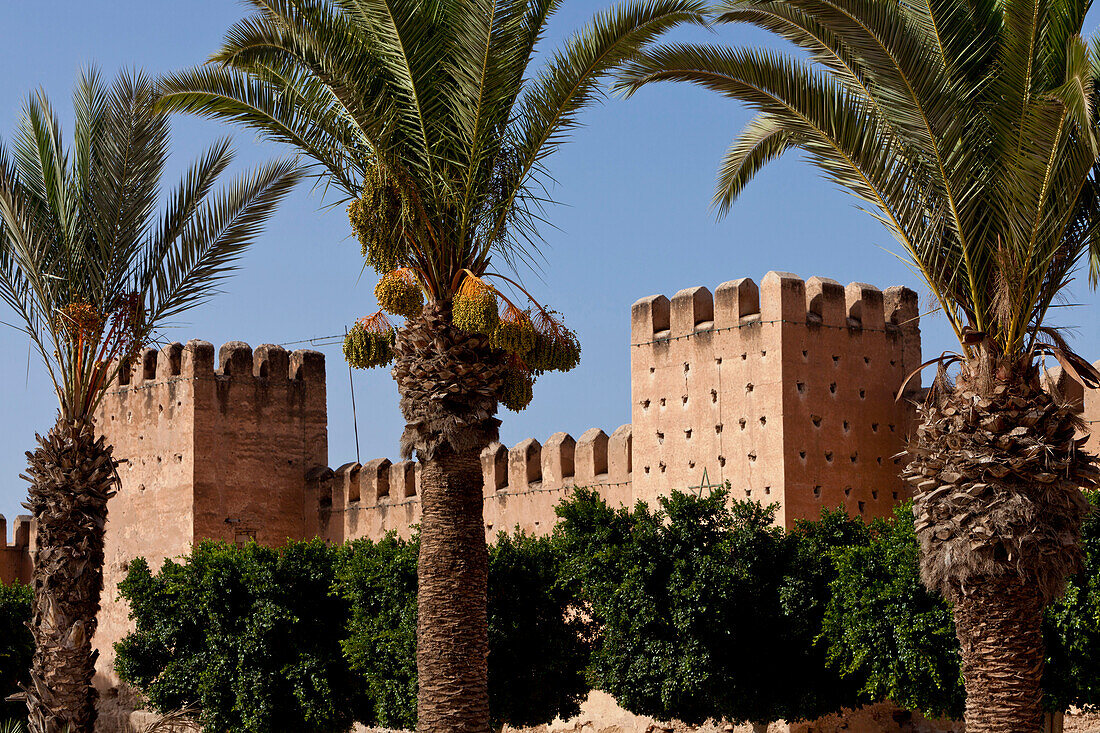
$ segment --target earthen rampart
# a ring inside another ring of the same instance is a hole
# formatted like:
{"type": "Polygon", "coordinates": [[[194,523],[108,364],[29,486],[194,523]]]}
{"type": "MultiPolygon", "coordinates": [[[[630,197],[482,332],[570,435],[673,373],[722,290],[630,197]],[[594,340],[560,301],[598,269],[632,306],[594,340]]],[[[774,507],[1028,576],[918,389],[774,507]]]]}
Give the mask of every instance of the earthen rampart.
{"type": "Polygon", "coordinates": [[[0,513],[0,584],[29,583],[32,569],[32,556],[35,533],[33,518],[27,515],[16,516],[12,523],[12,534],[9,542],[7,518],[0,513]]]}
{"type": "MultiPolygon", "coordinates": [[[[609,435],[599,428],[586,431],[578,440],[564,431],[551,435],[544,444],[531,437],[510,448],[496,442],[481,453],[484,482],[484,514],[487,537],[518,528],[530,534],[546,534],[557,520],[553,508],[575,487],[595,488],[611,505],[628,504],[632,501],[632,426],[624,425],[609,435]]],[[[335,543],[362,538],[377,539],[392,531],[407,539],[421,519],[419,465],[409,460],[395,463],[385,458],[314,471],[309,478],[309,487],[316,509],[315,535],[335,543]]]]}

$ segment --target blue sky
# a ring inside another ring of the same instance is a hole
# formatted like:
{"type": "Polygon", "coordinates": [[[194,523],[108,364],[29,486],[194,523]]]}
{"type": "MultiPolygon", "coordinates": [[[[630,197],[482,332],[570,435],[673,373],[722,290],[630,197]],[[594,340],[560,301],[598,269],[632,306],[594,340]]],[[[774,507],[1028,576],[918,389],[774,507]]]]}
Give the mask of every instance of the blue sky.
{"type": "MultiPolygon", "coordinates": [[[[879,224],[855,208],[854,201],[793,155],[773,165],[752,184],[728,217],[718,222],[709,205],[719,157],[750,115],[741,105],[695,88],[666,85],[643,90],[631,100],[613,99],[583,115],[585,126],[548,163],[556,182],[550,192],[560,204],[549,209],[543,272],[524,277],[539,300],[562,312],[581,337],[585,355],[577,371],[540,379],[532,405],[520,415],[502,410],[502,440],[507,444],[564,430],[576,437],[592,426],[610,431],[630,419],[629,307],[637,298],[701,284],[712,289],[723,281],[777,270],[887,286],[901,283],[917,289],[926,308],[926,293],[895,254],[899,249],[879,224]]],[[[114,0],[98,3],[70,0],[0,3],[0,69],[0,135],[9,136],[29,91],[42,86],[67,120],[71,87],[82,65],[96,63],[106,75],[133,65],[155,74],[203,61],[245,9],[231,0],[114,0]]],[[[321,211],[319,198],[303,186],[288,199],[217,299],[194,311],[167,333],[169,339],[284,343],[342,332],[355,318],[375,311],[372,274],[361,272],[361,259],[342,208],[321,211]]],[[[19,477],[36,433],[52,426],[57,405],[41,365],[29,352],[26,337],[6,327],[0,331],[0,514],[19,515],[27,486],[19,477]]],[[[401,426],[395,385],[385,370],[354,373],[361,459],[396,455],[401,426]]],[[[327,347],[330,465],[355,460],[348,373],[337,346],[327,347]]],[[[1070,301],[1086,305],[1058,311],[1058,324],[1078,327],[1070,337],[1089,361],[1100,358],[1100,302],[1081,275],[1070,291],[1070,301]]],[[[235,131],[210,122],[181,118],[174,121],[174,161],[169,182],[215,138],[235,131]]],[[[551,27],[548,49],[606,3],[566,0],[551,27]]],[[[249,133],[236,133],[238,170],[282,153],[277,147],[259,144],[249,133]]],[[[937,353],[954,345],[943,319],[932,316],[922,322],[926,353],[937,353]]],[[[763,35],[724,28],[712,39],[730,43],[775,43],[763,35]]],[[[705,37],[697,30],[677,37],[705,37]]]]}

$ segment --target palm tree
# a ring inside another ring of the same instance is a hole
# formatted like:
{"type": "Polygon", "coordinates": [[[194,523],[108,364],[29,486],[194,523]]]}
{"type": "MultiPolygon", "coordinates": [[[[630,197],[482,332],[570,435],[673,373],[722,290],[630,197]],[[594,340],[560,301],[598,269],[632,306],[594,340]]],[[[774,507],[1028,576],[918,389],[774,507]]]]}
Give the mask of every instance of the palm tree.
{"type": "Polygon", "coordinates": [[[513,277],[515,265],[531,263],[545,199],[544,163],[577,124],[578,111],[601,97],[601,79],[639,49],[677,22],[702,20],[700,0],[634,0],[602,13],[529,76],[528,67],[559,0],[249,0],[257,13],[234,26],[209,64],[165,79],[162,108],[238,122],[272,140],[292,145],[314,161],[317,177],[351,203],[348,212],[368,263],[384,275],[376,290],[380,306],[407,319],[395,332],[381,311],[356,323],[345,344],[345,355],[354,366],[378,366],[395,358],[394,372],[407,425],[400,443],[404,456],[415,454],[422,465],[418,619],[418,730],[488,732],[486,585],[487,569],[480,452],[498,437],[497,401],[518,410],[530,402],[533,378],[546,369],[568,370],[579,360],[579,343],[555,313],[530,299],[513,277]]]}
{"type": "Polygon", "coordinates": [[[1041,730],[1042,612],[1079,560],[1079,529],[1086,507],[1079,488],[1095,486],[1097,472],[1075,438],[1075,416],[1059,397],[1040,388],[1039,365],[1044,356],[1055,356],[1069,372],[1093,383],[1098,376],[1048,323],[1048,315],[1084,257],[1090,257],[1092,281],[1100,274],[1100,192],[1097,163],[1096,81],[1100,72],[1099,46],[1080,37],[1089,0],[728,0],[715,10],[720,23],[747,23],[775,33],[804,52],[797,56],[766,49],[672,44],[655,49],[627,65],[619,82],[628,93],[656,80],[688,81],[746,103],[759,113],[734,141],[721,166],[715,202],[723,214],[761,167],[791,149],[799,149],[832,180],[851,191],[899,242],[915,272],[925,281],[958,338],[960,353],[938,359],[940,373],[921,412],[904,475],[914,486],[924,582],[953,601],[968,696],[966,718],[968,732],[1041,730]],[[951,364],[959,367],[953,383],[945,374],[951,364]]]}
{"type": "Polygon", "coordinates": [[[93,69],[83,74],[74,92],[75,132],[71,149],[64,146],[60,125],[47,98],[40,92],[30,97],[10,146],[0,146],[0,296],[16,313],[24,330],[44,361],[60,403],[56,424],[28,456],[29,499],[26,505],[37,521],[37,548],[33,568],[34,599],[31,626],[36,647],[26,699],[32,733],[91,733],[96,717],[92,642],[103,582],[103,537],[109,500],[118,482],[111,448],[97,432],[92,415],[119,369],[126,369],[166,321],[208,298],[300,175],[293,161],[270,163],[215,194],[211,188],[233,159],[227,139],[216,143],[194,165],[162,205],[160,183],[169,150],[169,127],[166,115],[154,109],[155,82],[139,73],[124,74],[108,86],[93,69]]]}

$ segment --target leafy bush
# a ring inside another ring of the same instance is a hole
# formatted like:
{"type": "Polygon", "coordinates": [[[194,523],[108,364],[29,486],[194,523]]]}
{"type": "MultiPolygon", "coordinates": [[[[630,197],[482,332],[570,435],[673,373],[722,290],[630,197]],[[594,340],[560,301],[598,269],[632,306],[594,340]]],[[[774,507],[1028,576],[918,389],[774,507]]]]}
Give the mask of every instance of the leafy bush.
{"type": "MultiPolygon", "coordinates": [[[[242,548],[204,541],[183,562],[167,562],[155,577],[142,559],[134,562],[119,590],[130,602],[136,629],[117,646],[116,671],[145,694],[150,704],[161,713],[191,702],[203,711],[202,720],[208,731],[344,731],[353,720],[369,725],[410,728],[416,725],[416,573],[418,541],[403,541],[391,535],[378,542],[359,540],[334,548],[320,542],[292,543],[278,551],[251,544],[242,548]]],[[[490,707],[494,722],[527,725],[576,714],[588,687],[584,674],[588,658],[580,619],[570,611],[572,593],[558,581],[560,556],[551,539],[501,535],[490,549],[489,606],[490,660],[490,707]]]]}
{"type": "Polygon", "coordinates": [[[754,502],[728,501],[728,487],[702,499],[678,492],[660,500],[656,512],[641,502],[632,510],[610,508],[596,493],[579,489],[558,511],[562,519],[557,532],[568,555],[568,577],[577,584],[599,631],[591,669],[594,683],[632,712],[694,724],[709,718],[762,722],[783,718],[796,719],[835,709],[852,697],[827,699],[826,695],[839,695],[846,685],[820,683],[828,674],[812,642],[821,621],[803,617],[814,612],[815,604],[796,599],[797,593],[829,584],[826,570],[800,569],[800,577],[789,576],[793,548],[800,557],[812,544],[805,537],[797,547],[787,542],[781,530],[772,526],[775,509],[754,502]],[[813,664],[817,665],[792,674],[794,666],[813,664]]]}
{"type": "Polygon", "coordinates": [[[1089,708],[1100,706],[1100,492],[1086,492],[1093,510],[1085,521],[1082,540],[1084,555],[1082,569],[1068,581],[1064,595],[1047,609],[1044,631],[1047,654],[1043,682],[1047,710],[1064,711],[1073,706],[1089,708]]]}
{"type": "Polygon", "coordinates": [[[0,585],[0,720],[26,720],[26,706],[22,703],[6,703],[5,698],[20,691],[19,684],[29,683],[29,674],[34,648],[33,636],[25,623],[31,618],[33,592],[30,586],[16,583],[12,585],[0,585]]]}
{"type": "Polygon", "coordinates": [[[359,704],[358,683],[344,660],[339,641],[349,613],[347,602],[329,593],[335,569],[333,553],[320,539],[309,542],[293,542],[278,551],[252,543],[240,548],[217,542],[201,542],[183,562],[166,561],[155,577],[144,560],[135,560],[119,589],[129,602],[136,629],[116,646],[119,676],[137,686],[156,710],[163,712],[192,703],[201,709],[201,719],[207,731],[297,732],[302,730],[343,732],[349,728],[359,704]]]}
{"type": "Polygon", "coordinates": [[[835,551],[838,574],[833,583],[823,628],[829,659],[843,674],[856,680],[869,700],[891,699],[900,706],[934,716],[961,717],[965,696],[961,675],[961,664],[951,611],[943,598],[928,591],[919,580],[918,553],[910,504],[898,505],[893,519],[876,521],[871,528],[874,540],[835,551]]]}
{"type": "MultiPolygon", "coordinates": [[[[569,612],[573,594],[557,580],[560,554],[550,538],[535,538],[521,534],[511,536],[501,533],[490,548],[488,605],[489,619],[489,703],[494,724],[533,725],[576,714],[588,688],[584,673],[588,658],[580,620],[569,612]]],[[[416,724],[416,566],[419,543],[390,536],[376,543],[360,539],[344,546],[338,582],[339,593],[351,603],[352,612],[348,636],[343,645],[351,667],[362,676],[372,708],[359,722],[390,727],[414,728],[416,724]]]]}

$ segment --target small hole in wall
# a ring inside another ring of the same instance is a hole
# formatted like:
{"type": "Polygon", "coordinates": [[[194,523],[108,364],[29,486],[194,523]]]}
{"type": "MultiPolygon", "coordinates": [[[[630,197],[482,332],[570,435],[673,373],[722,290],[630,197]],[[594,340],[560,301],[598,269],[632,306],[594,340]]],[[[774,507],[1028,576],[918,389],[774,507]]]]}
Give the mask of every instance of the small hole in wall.
{"type": "Polygon", "coordinates": [[[805,392],[805,383],[803,382],[798,382],[796,384],[797,390],[800,394],[805,392]]]}
{"type": "Polygon", "coordinates": [[[819,485],[813,488],[813,493],[814,497],[819,498],[821,497],[821,493],[822,487],[819,485]]]}
{"type": "Polygon", "coordinates": [[[684,372],[686,373],[690,371],[690,364],[686,362],[685,362],[683,366],[684,366],[684,372]]]}
{"type": "Polygon", "coordinates": [[[657,432],[656,434],[657,440],[658,438],[659,443],[663,443],[664,437],[664,433],[662,432],[657,432]]]}
{"type": "Polygon", "coordinates": [[[799,457],[804,460],[806,457],[806,452],[805,450],[801,450],[800,452],[799,450],[799,457]]]}
{"type": "Polygon", "coordinates": [[[803,358],[806,359],[808,358],[808,351],[803,349],[801,353],[803,358]]]}
{"type": "Polygon", "coordinates": [[[652,375],[655,371],[655,367],[650,367],[649,371],[652,375]]]}
{"type": "Polygon", "coordinates": [[[899,458],[895,458],[894,457],[893,462],[895,465],[899,464],[901,459],[899,458]]]}
{"type": "Polygon", "coordinates": [[[850,462],[854,464],[858,461],[858,452],[856,453],[851,454],[850,458],[850,462]]]}
{"type": "Polygon", "coordinates": [[[748,392],[752,392],[754,390],[754,386],[752,382],[748,383],[747,383],[745,388],[747,393],[748,392]]]}
{"type": "Polygon", "coordinates": [[[662,407],[666,406],[666,400],[665,398],[661,398],[659,402],[660,406],[662,407]]]}
{"type": "Polygon", "coordinates": [[[878,433],[879,425],[878,423],[872,423],[871,426],[872,432],[878,433]]]}
{"type": "Polygon", "coordinates": [[[685,438],[690,441],[692,434],[692,429],[687,429],[683,432],[685,432],[685,438]]]}
{"type": "Polygon", "coordinates": [[[747,420],[744,418],[740,418],[739,421],[739,425],[741,430],[745,430],[747,424],[747,420]]]}
{"type": "Polygon", "coordinates": [[[693,469],[695,466],[695,461],[689,461],[688,463],[689,469],[693,469]]]}
{"type": "Polygon", "coordinates": [[[890,432],[895,432],[895,425],[891,424],[890,423],[889,428],[890,432]]]}
{"type": "Polygon", "coordinates": [[[723,424],[719,424],[715,425],[715,433],[717,434],[722,432],[723,428],[723,424]]]}
{"type": "Polygon", "coordinates": [[[747,456],[750,462],[755,462],[757,458],[757,455],[755,451],[751,451],[747,456]]]}
{"type": "Polygon", "coordinates": [[[896,492],[892,492],[892,497],[894,501],[897,501],[899,499],[899,495],[898,492],[894,491],[896,492]]]}
{"type": "Polygon", "coordinates": [[[741,359],[743,360],[747,360],[747,353],[742,353],[741,355],[741,359]]]}
{"type": "Polygon", "coordinates": [[[751,496],[751,489],[745,489],[745,496],[747,497],[751,496]]]}
{"type": "Polygon", "coordinates": [[[849,432],[850,430],[850,424],[847,420],[843,420],[843,431],[845,432],[849,432]]]}
{"type": "Polygon", "coordinates": [[[719,457],[718,455],[718,459],[720,466],[724,467],[726,462],[726,458],[725,457],[720,455],[719,457]]]}
{"type": "Polygon", "coordinates": [[[844,493],[846,497],[850,496],[852,489],[851,487],[846,487],[844,491],[844,493]]]}
{"type": "Polygon", "coordinates": [[[890,365],[893,366],[891,367],[896,366],[896,360],[890,360],[890,365]]]}
{"type": "Polygon", "coordinates": [[[829,389],[830,393],[835,394],[837,390],[837,385],[834,381],[832,384],[831,382],[829,389]]]}
{"type": "Polygon", "coordinates": [[[811,415],[811,421],[815,427],[820,427],[822,421],[822,417],[817,415],[811,415]]]}
{"type": "Polygon", "coordinates": [[[771,487],[770,486],[766,486],[765,488],[764,486],[764,494],[766,495],[770,495],[771,491],[771,487]]]}
{"type": "Polygon", "coordinates": [[[718,365],[721,365],[723,360],[722,361],[722,357],[716,357],[716,359],[715,360],[718,365]]]}
{"type": "Polygon", "coordinates": [[[865,509],[865,504],[863,501],[859,501],[858,504],[858,510],[860,513],[864,513],[865,509]]]}
{"type": "Polygon", "coordinates": [[[767,351],[765,350],[761,350],[760,353],[761,357],[766,357],[767,353],[767,351]]]}
{"type": "Polygon", "coordinates": [[[838,365],[840,359],[839,355],[833,355],[832,358],[834,365],[838,365]]]}
{"type": "Polygon", "coordinates": [[[665,463],[663,461],[659,463],[659,468],[662,473],[664,473],[665,472],[667,467],[665,463]]]}
{"type": "Polygon", "coordinates": [[[827,462],[832,462],[833,458],[833,454],[832,451],[826,451],[824,455],[827,462]]]}
{"type": "Polygon", "coordinates": [[[877,462],[881,467],[882,463],[882,458],[881,456],[877,458],[877,462]]]}
{"type": "Polygon", "coordinates": [[[649,474],[651,469],[650,466],[646,465],[648,466],[644,466],[644,472],[647,474],[649,474]]]}
{"type": "Polygon", "coordinates": [[[712,403],[716,403],[717,401],[718,394],[716,389],[712,389],[711,391],[712,403]]]}
{"type": "Polygon", "coordinates": [[[685,405],[688,403],[688,397],[687,395],[683,395],[682,398],[682,404],[685,405]]]}
{"type": "Polygon", "coordinates": [[[860,399],[865,399],[866,393],[864,389],[860,389],[859,391],[859,395],[860,399]]]}
{"type": "Polygon", "coordinates": [[[651,403],[652,402],[648,399],[641,401],[641,406],[645,409],[649,409],[651,403]]]}
{"type": "Polygon", "coordinates": [[[871,494],[873,500],[877,500],[878,498],[878,493],[880,493],[876,490],[872,490],[871,494]]]}
{"type": "Polygon", "coordinates": [[[871,360],[870,357],[864,356],[863,359],[865,364],[870,364],[871,360]]]}
{"type": "Polygon", "coordinates": [[[765,426],[767,422],[767,420],[766,416],[761,416],[759,419],[761,426],[765,426]]]}

